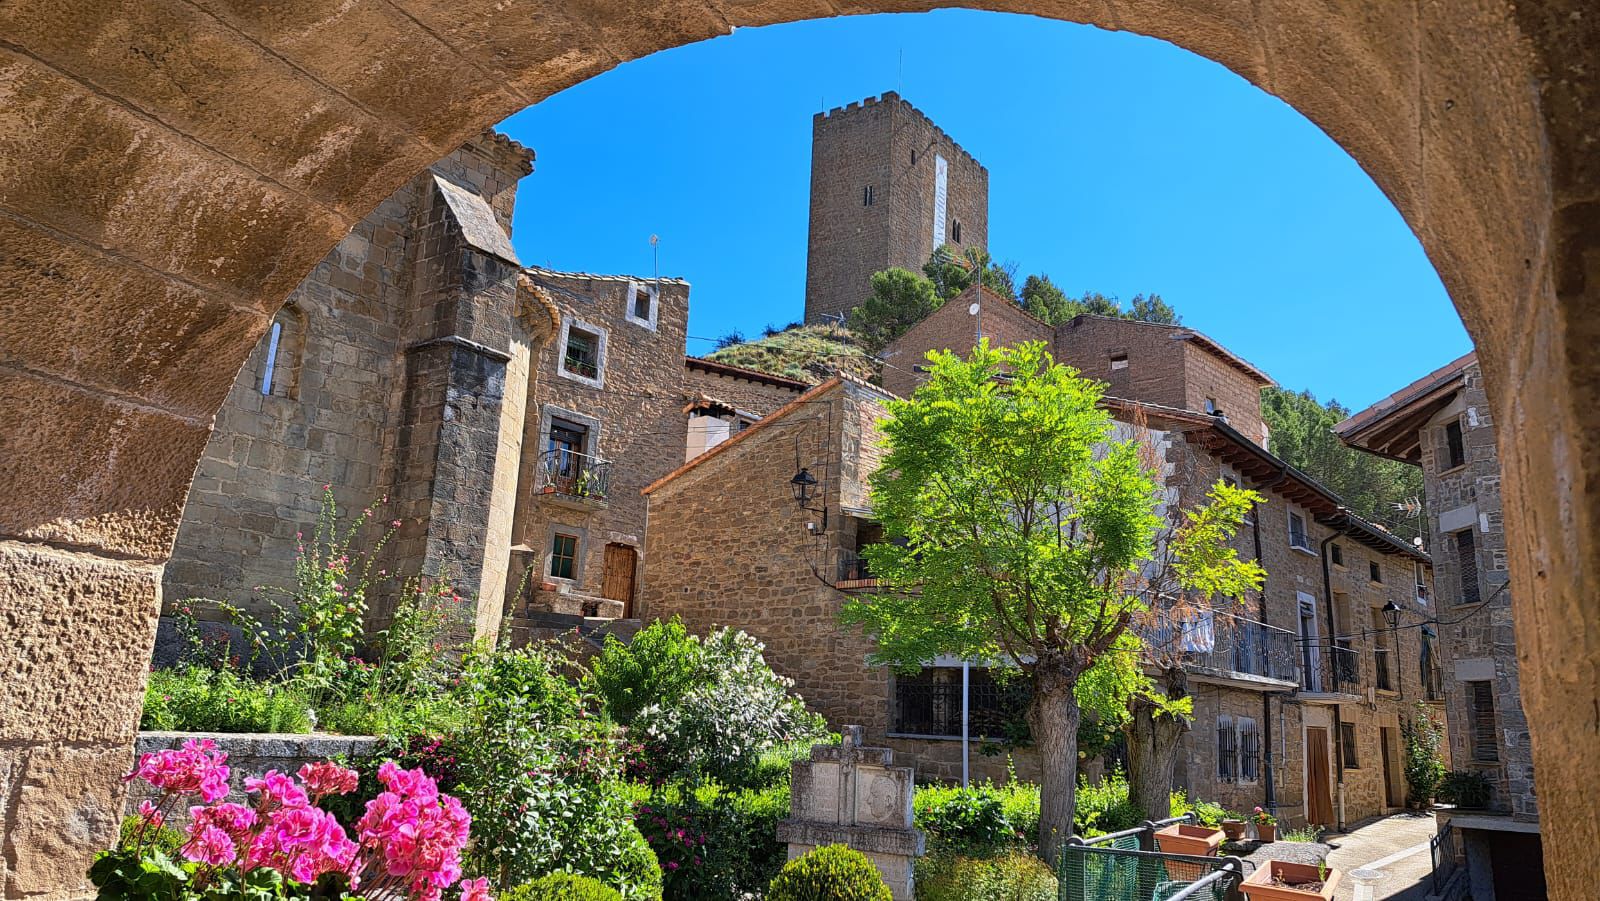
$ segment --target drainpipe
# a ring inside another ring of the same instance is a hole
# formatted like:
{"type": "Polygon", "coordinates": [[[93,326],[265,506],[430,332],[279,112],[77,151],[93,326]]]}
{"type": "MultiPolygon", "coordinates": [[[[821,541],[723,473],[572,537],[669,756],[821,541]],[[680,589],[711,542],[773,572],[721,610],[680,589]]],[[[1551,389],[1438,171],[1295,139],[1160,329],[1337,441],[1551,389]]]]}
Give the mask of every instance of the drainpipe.
{"type": "MultiPolygon", "coordinates": [[[[1334,609],[1332,599],[1329,545],[1335,540],[1348,534],[1343,526],[1319,544],[1323,575],[1325,608],[1328,618],[1330,638],[1330,667],[1336,693],[1340,686],[1334,609]]],[[[1342,733],[1340,705],[1333,704],[1333,730],[1330,737],[1335,749],[1334,758],[1336,770],[1337,800],[1337,827],[1341,832],[1345,827],[1345,786],[1342,733]]]]}
{"type": "MultiPolygon", "coordinates": [[[[1264,733],[1263,737],[1265,784],[1265,806],[1275,817],[1277,813],[1275,774],[1275,758],[1273,747],[1272,693],[1262,693],[1264,733]]],[[[1258,619],[1261,624],[1258,628],[1264,665],[1267,652],[1266,643],[1267,603],[1266,580],[1264,576],[1258,599],[1258,619]]],[[[1255,561],[1259,563],[1262,558],[1262,543],[1259,510],[1255,510],[1252,519],[1252,526],[1255,561]]],[[[1268,491],[1282,483],[1287,478],[1287,463],[1271,482],[1261,486],[1263,491],[1268,491]]]]}

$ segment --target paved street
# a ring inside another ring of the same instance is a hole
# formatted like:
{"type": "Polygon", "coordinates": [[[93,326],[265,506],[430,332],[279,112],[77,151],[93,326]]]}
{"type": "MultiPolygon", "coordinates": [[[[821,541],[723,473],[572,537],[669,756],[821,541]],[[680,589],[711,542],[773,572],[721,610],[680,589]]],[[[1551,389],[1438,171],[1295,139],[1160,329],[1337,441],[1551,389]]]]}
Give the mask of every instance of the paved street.
{"type": "MultiPolygon", "coordinates": [[[[1405,813],[1382,818],[1348,833],[1327,835],[1322,839],[1334,847],[1328,858],[1329,863],[1347,874],[1354,868],[1381,869],[1385,878],[1376,885],[1375,899],[1394,899],[1398,901],[1421,901],[1430,892],[1431,858],[1427,841],[1435,834],[1435,821],[1431,814],[1405,813]]],[[[1348,901],[1354,897],[1354,883],[1346,877],[1336,894],[1336,901],[1348,901]]]]}

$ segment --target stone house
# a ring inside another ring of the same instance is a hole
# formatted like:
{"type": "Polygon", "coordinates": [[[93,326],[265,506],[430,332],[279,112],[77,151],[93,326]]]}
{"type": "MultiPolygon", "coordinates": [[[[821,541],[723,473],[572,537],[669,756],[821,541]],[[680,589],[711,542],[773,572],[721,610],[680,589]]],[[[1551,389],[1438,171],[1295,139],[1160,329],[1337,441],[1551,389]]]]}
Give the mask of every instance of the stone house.
{"type": "MultiPolygon", "coordinates": [[[[193,597],[226,600],[263,615],[269,608],[260,586],[291,586],[298,535],[312,535],[325,489],[344,512],[373,507],[374,521],[354,543],[367,548],[391,532],[377,565],[395,574],[446,577],[469,602],[457,613],[459,637],[496,635],[508,611],[519,636],[536,626],[569,628],[588,617],[626,617],[637,591],[645,526],[643,487],[682,463],[695,440],[702,449],[801,394],[805,384],[684,356],[690,286],[685,281],[557,272],[520,266],[509,240],[517,181],[532,171],[533,152],[488,132],[445,158],[378,207],[300,284],[238,376],[218,416],[188,498],[163,590],[170,603],[193,597]]],[[[382,622],[393,588],[375,598],[374,619],[382,622]]]]}
{"type": "Polygon", "coordinates": [[[1456,853],[1446,858],[1463,873],[1451,881],[1467,885],[1473,899],[1495,898],[1498,892],[1533,888],[1542,897],[1543,883],[1539,812],[1528,727],[1522,704],[1519,660],[1512,615],[1514,596],[1506,561],[1506,537],[1502,518],[1501,471],[1493,420],[1476,354],[1469,352],[1335,426],[1340,438],[1353,447],[1422,467],[1425,483],[1429,543],[1438,566],[1436,626],[1452,761],[1457,769],[1484,775],[1492,787],[1487,810],[1442,810],[1439,831],[1456,853]]]}

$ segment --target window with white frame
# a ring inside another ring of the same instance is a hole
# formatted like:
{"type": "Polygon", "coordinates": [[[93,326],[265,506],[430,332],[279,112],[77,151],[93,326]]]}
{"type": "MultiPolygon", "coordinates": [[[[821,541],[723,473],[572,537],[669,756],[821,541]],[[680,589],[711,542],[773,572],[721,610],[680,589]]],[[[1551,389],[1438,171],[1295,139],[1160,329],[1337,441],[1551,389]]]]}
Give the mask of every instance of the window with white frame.
{"type": "Polygon", "coordinates": [[[607,334],[604,329],[569,317],[564,317],[561,341],[558,350],[558,375],[596,387],[603,387],[605,361],[607,345],[607,334]]]}
{"type": "Polygon", "coordinates": [[[657,327],[659,305],[659,285],[630,281],[626,301],[626,317],[628,321],[646,328],[653,330],[657,327]]]}
{"type": "Polygon", "coordinates": [[[1305,517],[1294,510],[1288,510],[1288,527],[1289,543],[1291,547],[1311,552],[1310,540],[1307,528],[1305,517]]]}

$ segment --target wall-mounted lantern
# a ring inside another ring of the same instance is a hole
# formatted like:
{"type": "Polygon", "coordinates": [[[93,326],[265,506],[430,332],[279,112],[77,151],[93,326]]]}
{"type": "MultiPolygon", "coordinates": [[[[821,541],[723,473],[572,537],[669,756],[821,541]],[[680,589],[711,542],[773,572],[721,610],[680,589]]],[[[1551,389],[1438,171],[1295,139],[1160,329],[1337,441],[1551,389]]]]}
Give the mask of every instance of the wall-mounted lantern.
{"type": "Polygon", "coordinates": [[[810,474],[808,469],[802,467],[789,482],[793,496],[800,507],[805,508],[813,498],[818,482],[816,478],[810,474]]]}

